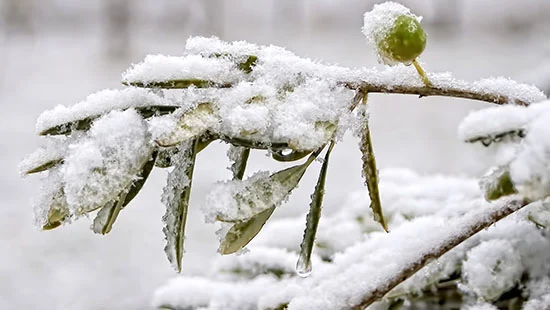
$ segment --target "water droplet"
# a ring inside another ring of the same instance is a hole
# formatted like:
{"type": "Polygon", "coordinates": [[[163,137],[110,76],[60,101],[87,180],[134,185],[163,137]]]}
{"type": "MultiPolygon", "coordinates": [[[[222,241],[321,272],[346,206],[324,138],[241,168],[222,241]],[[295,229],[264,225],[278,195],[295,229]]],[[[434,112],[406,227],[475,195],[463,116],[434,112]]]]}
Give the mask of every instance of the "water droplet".
{"type": "Polygon", "coordinates": [[[286,156],[290,155],[293,151],[292,149],[285,149],[280,152],[281,155],[286,156]]]}
{"type": "Polygon", "coordinates": [[[312,266],[311,262],[308,257],[304,255],[300,255],[296,267],[296,271],[297,275],[303,278],[309,277],[312,271],[312,266]]]}

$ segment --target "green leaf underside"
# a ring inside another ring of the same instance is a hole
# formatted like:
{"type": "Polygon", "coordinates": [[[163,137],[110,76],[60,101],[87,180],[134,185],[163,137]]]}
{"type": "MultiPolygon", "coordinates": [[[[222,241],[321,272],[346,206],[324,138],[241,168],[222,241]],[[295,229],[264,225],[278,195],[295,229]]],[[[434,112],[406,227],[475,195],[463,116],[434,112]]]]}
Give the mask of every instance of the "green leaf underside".
{"type": "Polygon", "coordinates": [[[63,163],[63,158],[57,158],[59,159],[54,159],[41,164],[38,166],[34,168],[30,169],[25,172],[27,175],[45,171],[52,168],[57,166],[63,163]]]}
{"type": "Polygon", "coordinates": [[[47,222],[43,225],[42,229],[45,230],[51,230],[56,228],[62,225],[63,223],[69,215],[68,210],[57,207],[52,205],[51,207],[50,205],[50,209],[48,212],[47,218],[47,222]]]}
{"type": "Polygon", "coordinates": [[[490,201],[498,199],[505,196],[506,196],[518,193],[513,183],[508,169],[503,170],[497,170],[494,175],[495,179],[492,184],[488,184],[485,190],[485,196],[486,200],[490,201]]]}
{"type": "Polygon", "coordinates": [[[297,270],[299,273],[308,274],[311,270],[311,256],[317,230],[321,215],[323,196],[324,198],[324,190],[330,155],[335,143],[331,142],[324,159],[315,189],[313,194],[309,212],[306,218],[306,226],[302,242],[300,246],[301,249],[299,254],[299,258],[297,264],[297,270]]]}
{"type": "Polygon", "coordinates": [[[175,80],[155,81],[145,82],[141,81],[123,82],[124,85],[146,88],[174,89],[183,89],[188,88],[192,86],[199,88],[207,88],[211,87],[220,88],[228,88],[232,86],[231,84],[227,83],[216,83],[212,81],[197,79],[173,79],[175,80]]]}
{"type": "Polygon", "coordinates": [[[134,182],[132,184],[129,189],[122,206],[123,207],[127,206],[135,197],[140,191],[144,185],[155,165],[158,156],[158,152],[156,149],[152,154],[150,159],[146,162],[142,169],[141,173],[138,175],[138,179],[134,182]]]}
{"type": "MultiPolygon", "coordinates": [[[[69,135],[73,131],[85,131],[89,130],[92,124],[95,120],[102,115],[94,115],[83,119],[70,122],[58,125],[45,130],[39,133],[42,135],[69,135]]],[[[177,110],[180,106],[148,106],[144,107],[135,107],[134,109],[144,118],[151,118],[149,117],[164,115],[172,113],[177,110]]]]}
{"type": "Polygon", "coordinates": [[[374,216],[374,220],[378,222],[387,233],[388,229],[383,213],[378,185],[379,180],[377,167],[376,166],[376,162],[373,150],[372,142],[370,134],[370,130],[367,117],[364,117],[365,123],[361,137],[360,149],[362,153],[362,173],[365,178],[371,202],[370,207],[372,209],[374,216]]]}
{"type": "MultiPolygon", "coordinates": [[[[310,156],[306,162],[300,165],[294,166],[278,172],[269,176],[270,182],[279,183],[281,187],[287,189],[287,194],[281,197],[281,201],[275,201],[272,206],[254,215],[252,218],[238,222],[232,226],[221,242],[219,250],[221,254],[231,254],[245,247],[259,232],[267,220],[271,215],[275,209],[291,192],[298,184],[305,172],[307,168],[315,159],[320,151],[310,156]]],[[[271,193],[262,193],[266,199],[270,199],[271,193]]],[[[227,219],[221,218],[220,221],[228,222],[232,222],[231,219],[227,219]]],[[[241,201],[241,203],[246,203],[246,201],[241,201]]]]}
{"type": "Polygon", "coordinates": [[[104,235],[110,232],[119,214],[123,207],[124,202],[126,198],[127,192],[122,192],[116,201],[109,202],[108,204],[101,208],[93,222],[92,226],[93,232],[104,235]]]}
{"type": "Polygon", "coordinates": [[[232,166],[232,170],[234,171],[233,179],[236,180],[242,180],[244,176],[247,164],[248,159],[250,154],[250,148],[243,147],[240,151],[242,153],[238,156],[238,160],[234,162],[232,166]]]}
{"type": "Polygon", "coordinates": [[[225,255],[234,253],[238,251],[248,244],[259,232],[276,208],[273,206],[259,213],[250,220],[238,223],[231,227],[231,228],[225,236],[220,246],[219,252],[225,255]]]}
{"type": "Polygon", "coordinates": [[[198,145],[198,139],[196,139],[187,145],[191,148],[188,150],[180,150],[180,152],[185,152],[188,157],[184,162],[189,164],[183,168],[176,165],[175,169],[185,169],[184,172],[190,182],[184,186],[174,189],[174,193],[178,195],[175,210],[166,210],[166,225],[163,230],[167,240],[165,251],[169,260],[176,268],[179,273],[182,269],[182,259],[184,251],[184,246],[185,230],[190,197],[192,180],[198,145]],[[168,216],[170,213],[175,214],[174,222],[168,221],[168,216]],[[175,257],[171,256],[172,251],[175,253],[175,257]],[[168,248],[172,245],[174,249],[168,248]],[[176,261],[172,261],[174,258],[176,261]]]}
{"type": "Polygon", "coordinates": [[[100,234],[104,235],[110,232],[121,210],[131,202],[139,192],[145,183],[154,166],[158,152],[153,150],[151,157],[143,166],[140,173],[135,181],[126,189],[119,194],[116,200],[110,202],[101,208],[94,220],[92,227],[94,232],[100,234]]]}

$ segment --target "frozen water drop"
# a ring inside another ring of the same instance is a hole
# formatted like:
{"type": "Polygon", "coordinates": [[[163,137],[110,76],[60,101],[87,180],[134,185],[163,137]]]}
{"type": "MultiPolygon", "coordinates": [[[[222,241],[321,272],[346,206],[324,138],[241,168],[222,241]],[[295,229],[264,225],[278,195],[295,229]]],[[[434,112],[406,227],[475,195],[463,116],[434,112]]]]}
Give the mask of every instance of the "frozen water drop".
{"type": "Polygon", "coordinates": [[[312,265],[310,260],[308,256],[304,255],[300,255],[296,267],[296,271],[297,275],[303,278],[309,277],[312,271],[312,265]]]}

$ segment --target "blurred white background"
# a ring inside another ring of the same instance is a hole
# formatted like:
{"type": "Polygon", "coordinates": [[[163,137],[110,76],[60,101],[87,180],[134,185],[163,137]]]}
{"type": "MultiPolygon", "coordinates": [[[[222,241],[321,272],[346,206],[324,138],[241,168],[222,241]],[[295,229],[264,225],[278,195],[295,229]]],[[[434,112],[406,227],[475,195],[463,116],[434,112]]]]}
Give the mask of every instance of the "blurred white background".
{"type": "MultiPolygon", "coordinates": [[[[156,170],[140,194],[120,217],[111,233],[106,236],[95,235],[89,230],[90,220],[85,218],[53,231],[42,232],[33,227],[32,199],[39,191],[38,177],[20,178],[17,172],[17,162],[41,144],[34,130],[34,121],[41,112],[58,104],[71,105],[85,98],[88,94],[104,88],[120,88],[119,76],[131,63],[140,61],[148,54],[181,54],[189,35],[216,35],[225,40],[245,40],[256,43],[284,46],[299,55],[347,66],[380,66],[361,33],[362,14],[379,1],[361,0],[102,0],[73,1],[53,0],[0,0],[0,127],[1,131],[0,196],[0,309],[147,309],[154,290],[175,275],[164,255],[161,217],[164,212],[160,197],[167,171],[156,170]]],[[[427,49],[421,58],[428,71],[450,71],[460,78],[468,80],[501,75],[537,84],[545,91],[550,90],[550,2],[543,0],[407,0],[402,2],[424,18],[423,23],[429,36],[427,49]]],[[[481,108],[483,104],[465,100],[391,95],[375,95],[371,97],[372,133],[379,167],[407,167],[423,173],[441,173],[480,176],[491,164],[492,150],[464,144],[456,138],[457,123],[471,110],[481,108]]],[[[209,260],[217,253],[213,226],[204,224],[199,208],[212,182],[229,177],[224,144],[215,144],[199,155],[193,187],[191,215],[188,223],[184,275],[207,272],[209,260]]],[[[355,139],[350,136],[335,149],[327,183],[326,211],[334,210],[350,191],[362,188],[360,156],[355,139]]],[[[316,173],[310,173],[288,203],[277,211],[277,217],[306,212],[316,173]]],[[[257,169],[275,169],[283,165],[270,162],[261,152],[253,156],[249,171],[257,169]]]]}

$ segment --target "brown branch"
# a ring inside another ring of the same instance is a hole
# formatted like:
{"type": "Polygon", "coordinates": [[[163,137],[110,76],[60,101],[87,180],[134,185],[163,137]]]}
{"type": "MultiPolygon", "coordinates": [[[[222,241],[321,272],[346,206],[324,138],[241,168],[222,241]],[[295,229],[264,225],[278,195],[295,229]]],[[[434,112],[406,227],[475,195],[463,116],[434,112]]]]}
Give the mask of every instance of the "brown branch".
{"type": "Polygon", "coordinates": [[[470,223],[466,228],[462,229],[460,234],[456,235],[446,243],[442,244],[438,247],[433,248],[430,252],[425,253],[411,264],[394,275],[386,282],[384,286],[375,289],[366,293],[361,299],[360,303],[351,307],[351,309],[356,310],[363,309],[380,299],[395,287],[412,276],[423,267],[432,261],[438,258],[461,243],[474,235],[480,231],[488,227],[507,216],[519,210],[527,205],[528,201],[518,198],[519,199],[504,201],[498,201],[494,203],[502,203],[503,206],[496,208],[485,216],[480,217],[477,221],[470,223]]]}
{"type": "Polygon", "coordinates": [[[366,82],[352,83],[348,82],[344,82],[341,84],[350,89],[359,90],[363,93],[383,93],[406,94],[410,94],[417,95],[421,97],[432,96],[441,96],[463,98],[476,100],[499,104],[514,104],[523,106],[527,106],[532,102],[527,102],[518,98],[509,97],[499,94],[483,93],[459,88],[447,87],[444,88],[436,85],[430,87],[424,86],[406,86],[400,85],[396,86],[386,85],[379,85],[366,82]]]}

